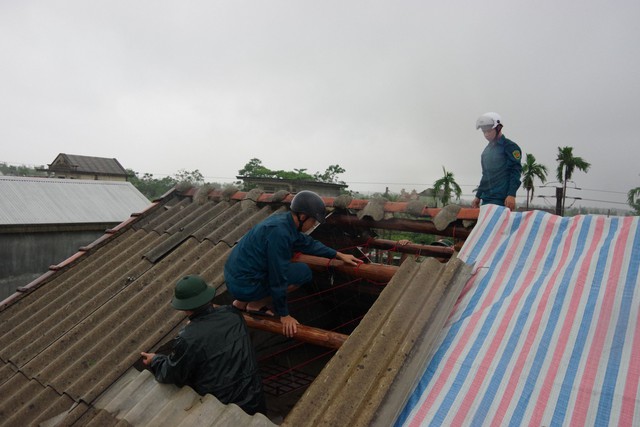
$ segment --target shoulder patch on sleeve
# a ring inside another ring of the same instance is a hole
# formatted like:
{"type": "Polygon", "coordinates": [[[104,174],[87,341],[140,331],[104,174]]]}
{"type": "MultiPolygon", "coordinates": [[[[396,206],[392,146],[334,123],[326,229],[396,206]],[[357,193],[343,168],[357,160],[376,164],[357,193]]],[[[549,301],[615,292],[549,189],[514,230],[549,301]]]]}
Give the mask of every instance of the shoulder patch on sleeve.
{"type": "Polygon", "coordinates": [[[520,160],[521,158],[521,152],[518,150],[514,150],[512,154],[513,156],[516,160],[520,160]]]}

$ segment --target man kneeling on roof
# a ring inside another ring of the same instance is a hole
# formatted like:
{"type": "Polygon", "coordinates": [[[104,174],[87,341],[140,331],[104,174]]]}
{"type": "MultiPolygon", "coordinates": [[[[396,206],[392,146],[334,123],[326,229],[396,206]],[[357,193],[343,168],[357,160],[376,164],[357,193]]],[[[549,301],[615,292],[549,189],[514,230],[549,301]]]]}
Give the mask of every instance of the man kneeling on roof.
{"type": "Polygon", "coordinates": [[[233,306],[241,311],[256,312],[273,316],[272,305],[276,315],[280,316],[284,334],[291,338],[297,331],[298,321],[289,314],[287,302],[287,293],[311,281],[312,274],[308,264],[290,261],[296,252],[328,258],[336,258],[350,265],[357,266],[361,261],[352,255],[339,252],[315,240],[308,235],[319,225],[325,221],[325,203],[318,194],[306,190],[298,193],[292,200],[289,213],[272,215],[257,225],[244,236],[233,249],[225,265],[224,272],[227,288],[235,299],[233,306]]]}
{"type": "Polygon", "coordinates": [[[267,413],[255,353],[242,315],[236,310],[228,306],[214,308],[211,302],[217,291],[197,275],[188,275],[177,282],[171,304],[175,309],[184,311],[189,317],[189,323],[183,328],[175,339],[172,352],[168,355],[141,352],[143,362],[154,373],[156,380],[162,383],[171,383],[181,387],[185,385],[192,387],[199,395],[212,394],[223,404],[235,403],[251,416],[257,412],[267,413]]]}

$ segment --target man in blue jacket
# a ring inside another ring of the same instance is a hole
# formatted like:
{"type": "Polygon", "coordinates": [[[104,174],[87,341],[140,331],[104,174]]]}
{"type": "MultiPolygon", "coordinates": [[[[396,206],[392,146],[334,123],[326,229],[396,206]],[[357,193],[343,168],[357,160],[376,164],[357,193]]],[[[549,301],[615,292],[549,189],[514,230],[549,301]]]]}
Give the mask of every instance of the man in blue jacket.
{"type": "Polygon", "coordinates": [[[497,113],[489,112],[479,117],[476,123],[476,129],[481,129],[485,137],[489,141],[481,156],[482,176],[481,181],[476,191],[476,196],[472,203],[472,207],[478,207],[485,204],[493,204],[505,206],[514,211],[516,204],[515,199],[516,193],[521,184],[520,178],[522,169],[521,160],[522,154],[519,146],[514,142],[506,138],[501,132],[503,125],[500,117],[497,113]]]}
{"type": "Polygon", "coordinates": [[[327,258],[336,258],[350,265],[357,266],[361,261],[352,255],[339,252],[311,238],[308,234],[325,220],[325,204],[319,195],[310,191],[300,191],[292,200],[289,212],[273,215],[258,224],[245,235],[233,249],[225,265],[224,272],[227,288],[234,298],[233,306],[240,310],[274,315],[269,306],[273,303],[273,309],[280,318],[285,336],[292,337],[297,331],[298,321],[289,314],[287,302],[287,293],[311,281],[312,275],[310,268],[306,264],[290,261],[296,252],[327,258]]]}

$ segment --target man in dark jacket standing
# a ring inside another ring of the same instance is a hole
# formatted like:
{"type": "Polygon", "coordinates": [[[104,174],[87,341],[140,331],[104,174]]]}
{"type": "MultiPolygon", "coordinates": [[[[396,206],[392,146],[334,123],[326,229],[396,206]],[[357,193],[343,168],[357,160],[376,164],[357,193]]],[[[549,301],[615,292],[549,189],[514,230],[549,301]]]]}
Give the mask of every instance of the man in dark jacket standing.
{"type": "Polygon", "coordinates": [[[481,129],[488,142],[481,156],[482,176],[481,181],[476,191],[476,195],[471,206],[476,208],[483,204],[493,204],[505,206],[514,211],[516,204],[515,197],[517,191],[521,184],[520,178],[522,170],[521,161],[521,151],[518,145],[504,136],[501,131],[503,126],[500,116],[496,113],[488,112],[479,117],[476,123],[476,129],[481,129]]]}
{"type": "Polygon", "coordinates": [[[188,385],[201,395],[212,394],[224,404],[235,403],[251,416],[257,412],[266,413],[261,381],[254,351],[244,319],[238,311],[228,306],[215,308],[210,304],[217,291],[198,276],[192,275],[180,279],[176,285],[172,305],[175,309],[185,311],[189,317],[189,322],[180,332],[175,340],[173,349],[170,355],[141,352],[143,363],[150,368],[159,382],[176,384],[178,386],[188,385]]]}

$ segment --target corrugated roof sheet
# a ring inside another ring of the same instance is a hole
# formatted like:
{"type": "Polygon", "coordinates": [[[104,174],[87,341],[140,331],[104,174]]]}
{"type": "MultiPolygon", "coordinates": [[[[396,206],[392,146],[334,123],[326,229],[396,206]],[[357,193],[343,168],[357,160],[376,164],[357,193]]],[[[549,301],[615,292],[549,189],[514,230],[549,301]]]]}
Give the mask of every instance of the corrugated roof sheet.
{"type": "Polygon", "coordinates": [[[475,263],[474,274],[465,287],[462,297],[441,336],[442,343],[420,378],[420,382],[397,425],[640,425],[640,217],[607,218],[599,216],[582,216],[564,218],[541,212],[511,213],[505,208],[489,205],[481,209],[478,225],[472,232],[459,256],[462,260],[475,263]]]}
{"type": "MultiPolygon", "coordinates": [[[[0,311],[0,359],[3,363],[0,390],[2,396],[32,395],[31,387],[51,391],[43,406],[53,405],[64,396],[73,401],[92,403],[139,359],[139,351],[151,349],[168,338],[184,317],[167,303],[171,298],[176,277],[189,273],[201,274],[208,282],[223,289],[223,265],[231,246],[252,226],[274,212],[270,206],[260,207],[253,202],[207,202],[202,205],[187,199],[168,197],[111,238],[101,242],[55,275],[43,286],[35,288],[0,311]]],[[[11,414],[10,420],[0,417],[0,425],[12,425],[45,421],[56,414],[34,415],[27,401],[13,398],[0,401],[0,414],[11,414]]],[[[74,411],[94,411],[93,407],[79,405],[74,411]]],[[[69,408],[66,403],[55,410],[69,408]]]]}
{"type": "MultiPolygon", "coordinates": [[[[145,370],[141,372],[131,368],[95,402],[95,408],[107,412],[118,422],[124,421],[133,426],[182,426],[186,427],[195,425],[215,427],[240,426],[271,427],[276,426],[268,418],[259,413],[254,416],[247,415],[241,408],[234,404],[225,405],[221,403],[212,395],[201,396],[188,386],[180,388],[174,385],[158,383],[150,372],[145,370]]],[[[103,421],[85,424],[105,426],[103,421]]]]}
{"type": "MultiPolygon", "coordinates": [[[[251,227],[274,213],[285,209],[282,204],[252,193],[242,194],[243,200],[217,195],[208,199],[187,197],[174,191],[154,203],[138,216],[131,218],[74,256],[26,287],[23,293],[14,294],[0,306],[0,410],[0,425],[27,425],[64,420],[66,424],[83,425],[89,423],[112,425],[116,423],[114,414],[96,404],[108,388],[119,381],[139,359],[139,351],[153,350],[173,336],[183,321],[185,315],[172,309],[170,303],[176,278],[186,274],[197,274],[224,292],[223,266],[230,249],[251,227]]],[[[391,209],[403,209],[407,205],[392,204],[391,209]]],[[[420,271],[408,275],[415,278],[422,277],[420,271]]],[[[400,287],[414,280],[407,277],[400,287]]],[[[396,322],[403,324],[402,318],[395,318],[396,322]]],[[[411,292],[421,290],[418,284],[411,292]]],[[[414,319],[407,317],[405,325],[414,319]]],[[[410,300],[403,296],[404,305],[410,300]]],[[[131,396],[132,402],[140,399],[131,396]]]]}
{"type": "Polygon", "coordinates": [[[130,182],[82,180],[69,180],[46,178],[35,178],[2,176],[0,180],[0,225],[66,224],[89,223],[120,223],[133,213],[142,211],[151,203],[130,182]]]}
{"type": "Polygon", "coordinates": [[[347,426],[391,425],[404,406],[405,401],[415,385],[415,379],[432,351],[438,334],[470,274],[471,268],[455,258],[443,265],[433,259],[418,263],[415,258],[407,258],[358,326],[316,379],[286,418],[284,425],[299,426],[343,425],[347,426]]]}

